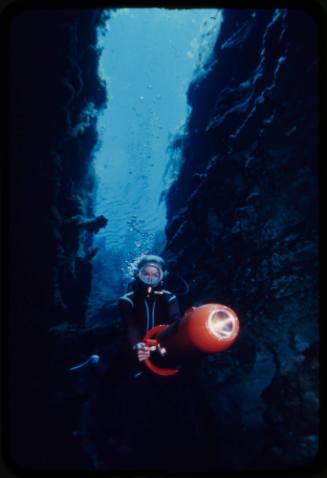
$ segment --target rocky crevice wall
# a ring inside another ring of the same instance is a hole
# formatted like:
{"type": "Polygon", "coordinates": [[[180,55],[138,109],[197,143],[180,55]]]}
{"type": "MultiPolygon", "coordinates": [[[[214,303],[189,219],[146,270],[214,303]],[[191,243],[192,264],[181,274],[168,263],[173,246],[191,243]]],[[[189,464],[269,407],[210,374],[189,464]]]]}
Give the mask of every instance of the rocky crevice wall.
{"type": "Polygon", "coordinates": [[[168,193],[167,245],[163,253],[173,269],[178,270],[189,282],[191,289],[188,295],[181,298],[183,307],[209,302],[216,302],[231,306],[240,317],[241,331],[237,342],[229,351],[203,360],[203,385],[207,390],[221,436],[217,443],[221,466],[240,468],[248,467],[304,465],[315,457],[319,442],[319,347],[318,300],[319,296],[318,159],[318,70],[317,25],[311,14],[298,10],[236,10],[224,10],[224,18],[213,56],[205,76],[195,79],[190,86],[188,96],[191,111],[185,130],[176,138],[174,146],[181,153],[182,163],[180,174],[168,193]]]}
{"type": "Polygon", "coordinates": [[[100,51],[97,46],[97,27],[104,26],[107,16],[103,10],[36,8],[25,9],[13,6],[6,13],[6,45],[8,53],[8,118],[9,122],[8,201],[8,268],[9,274],[8,315],[8,349],[9,455],[13,463],[24,468],[60,468],[83,462],[83,451],[73,442],[72,431],[78,424],[78,409],[66,370],[68,365],[83,355],[84,339],[80,337],[91,280],[93,251],[91,244],[93,234],[106,225],[105,218],[94,218],[92,214],[93,195],[95,183],[92,168],[92,153],[97,141],[96,123],[97,113],[107,103],[105,86],[96,74],[100,51]],[[71,326],[75,330],[70,341],[64,339],[71,326]],[[55,335],[48,332],[54,326],[59,327],[55,335]]]}

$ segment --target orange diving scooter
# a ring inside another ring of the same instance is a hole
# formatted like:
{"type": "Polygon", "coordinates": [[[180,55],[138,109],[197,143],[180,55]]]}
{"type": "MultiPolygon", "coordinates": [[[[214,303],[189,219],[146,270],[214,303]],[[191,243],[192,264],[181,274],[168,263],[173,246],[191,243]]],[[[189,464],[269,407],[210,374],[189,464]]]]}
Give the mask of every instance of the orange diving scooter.
{"type": "Polygon", "coordinates": [[[188,357],[221,352],[227,349],[233,344],[237,337],[240,329],[239,321],[235,312],[229,307],[219,304],[206,304],[198,307],[192,307],[185,312],[180,322],[166,325],[158,325],[149,330],[145,335],[143,339],[144,344],[149,347],[152,352],[156,352],[149,358],[143,361],[148,369],[154,373],[161,376],[169,376],[177,374],[179,370],[179,363],[185,361],[188,357]]]}

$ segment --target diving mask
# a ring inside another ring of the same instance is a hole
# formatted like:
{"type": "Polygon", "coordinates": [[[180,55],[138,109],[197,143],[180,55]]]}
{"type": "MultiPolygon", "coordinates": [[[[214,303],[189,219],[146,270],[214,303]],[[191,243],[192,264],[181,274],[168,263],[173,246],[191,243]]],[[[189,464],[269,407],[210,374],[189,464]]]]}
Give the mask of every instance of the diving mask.
{"type": "Polygon", "coordinates": [[[145,284],[151,286],[156,287],[162,281],[163,277],[163,272],[161,268],[156,264],[145,264],[140,270],[138,274],[139,279],[145,284]]]}

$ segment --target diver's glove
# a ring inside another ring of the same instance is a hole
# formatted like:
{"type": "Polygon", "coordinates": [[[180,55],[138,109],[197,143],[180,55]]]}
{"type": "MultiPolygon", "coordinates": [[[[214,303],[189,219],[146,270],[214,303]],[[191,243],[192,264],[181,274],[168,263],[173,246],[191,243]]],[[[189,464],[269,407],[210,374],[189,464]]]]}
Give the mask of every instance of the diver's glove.
{"type": "Polygon", "coordinates": [[[139,361],[141,362],[149,358],[151,353],[151,347],[145,346],[147,345],[143,342],[138,342],[133,346],[133,350],[136,351],[138,360],[139,361]]]}

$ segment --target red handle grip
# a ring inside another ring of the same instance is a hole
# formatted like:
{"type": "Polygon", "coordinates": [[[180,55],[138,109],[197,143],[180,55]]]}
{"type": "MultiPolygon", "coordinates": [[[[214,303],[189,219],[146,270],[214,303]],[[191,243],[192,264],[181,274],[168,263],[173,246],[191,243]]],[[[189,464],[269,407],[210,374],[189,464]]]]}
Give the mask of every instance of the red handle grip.
{"type": "MultiPolygon", "coordinates": [[[[154,373],[161,376],[169,376],[174,375],[178,373],[178,369],[161,368],[153,364],[150,359],[144,359],[144,363],[148,368],[150,370],[154,373]]],[[[168,325],[157,325],[148,331],[145,335],[143,341],[148,346],[158,345],[158,341],[153,338],[161,331],[165,329],[168,325]]]]}

